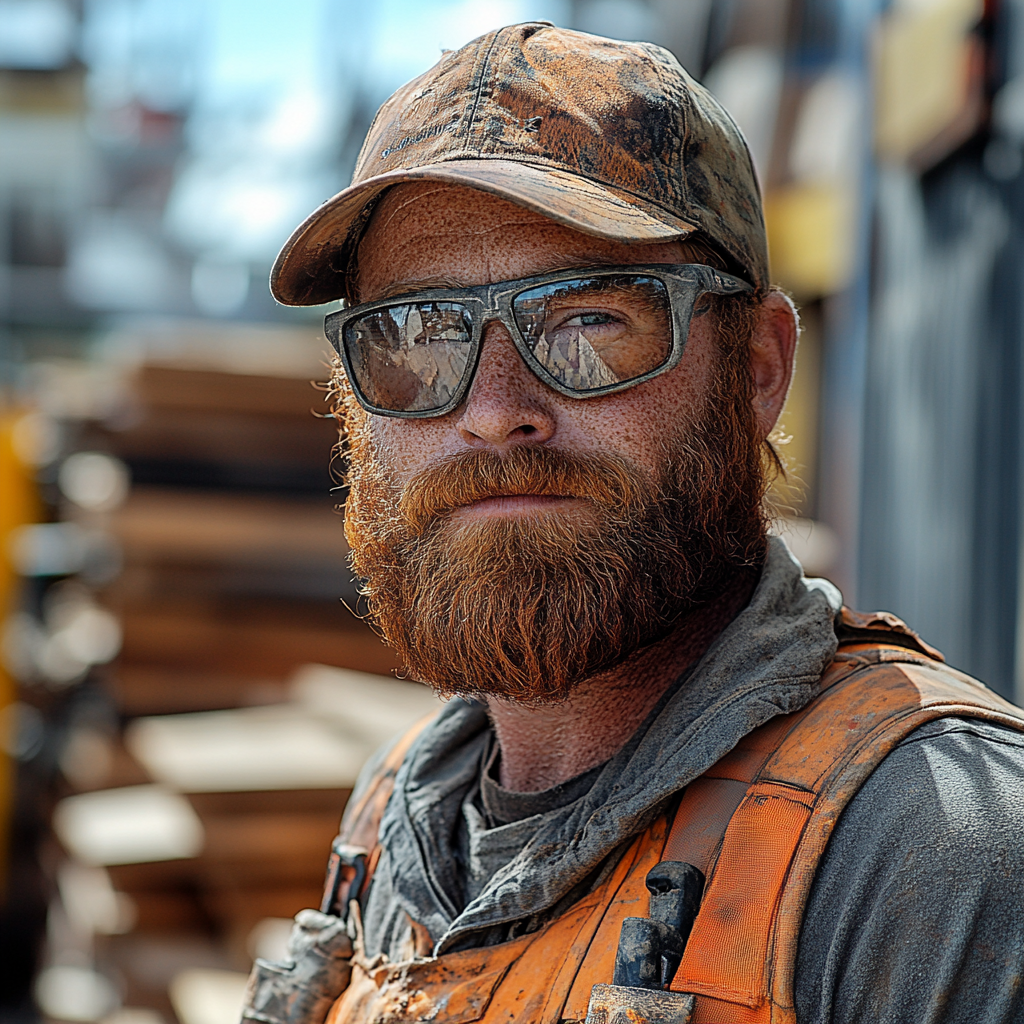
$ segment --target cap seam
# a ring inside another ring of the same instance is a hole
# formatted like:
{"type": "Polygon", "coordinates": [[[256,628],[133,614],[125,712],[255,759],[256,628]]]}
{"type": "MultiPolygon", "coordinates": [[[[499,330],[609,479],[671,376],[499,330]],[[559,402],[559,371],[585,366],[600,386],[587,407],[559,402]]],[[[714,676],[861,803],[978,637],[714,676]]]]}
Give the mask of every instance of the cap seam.
{"type": "Polygon", "coordinates": [[[472,134],[473,127],[482,98],[483,91],[489,71],[491,56],[497,45],[501,33],[507,31],[507,28],[501,28],[495,32],[480,64],[480,77],[476,88],[472,106],[466,125],[465,136],[468,145],[472,134]]]}

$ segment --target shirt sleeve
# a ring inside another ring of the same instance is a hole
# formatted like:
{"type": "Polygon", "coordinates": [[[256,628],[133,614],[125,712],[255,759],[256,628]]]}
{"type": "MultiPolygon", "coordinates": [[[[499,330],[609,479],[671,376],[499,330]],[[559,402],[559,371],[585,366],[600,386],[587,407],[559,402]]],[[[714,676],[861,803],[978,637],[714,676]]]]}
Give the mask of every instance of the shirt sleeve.
{"type": "Polygon", "coordinates": [[[842,814],[820,864],[809,899],[798,946],[795,998],[798,1024],[1002,1024],[1024,1021],[1024,736],[1002,726],[966,719],[945,719],[916,730],[883,761],[842,814]]]}

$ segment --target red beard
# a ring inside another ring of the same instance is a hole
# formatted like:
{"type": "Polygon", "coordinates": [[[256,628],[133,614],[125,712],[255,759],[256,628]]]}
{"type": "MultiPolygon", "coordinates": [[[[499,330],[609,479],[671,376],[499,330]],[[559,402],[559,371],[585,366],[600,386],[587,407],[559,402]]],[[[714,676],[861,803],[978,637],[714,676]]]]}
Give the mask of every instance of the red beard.
{"type": "Polygon", "coordinates": [[[761,565],[766,547],[765,468],[752,410],[752,390],[744,350],[722,356],[714,386],[698,419],[666,441],[660,472],[655,475],[617,456],[580,454],[542,445],[521,444],[503,455],[477,450],[444,460],[397,489],[379,462],[367,428],[366,416],[340,382],[348,438],[350,491],[346,506],[346,533],[374,620],[411,673],[445,694],[491,695],[526,703],[564,701],[582,679],[622,662],[636,651],[666,636],[685,613],[718,596],[740,568],[761,565]],[[453,510],[480,499],[501,494],[557,495],[581,500],[513,518],[459,519],[453,510]]]}

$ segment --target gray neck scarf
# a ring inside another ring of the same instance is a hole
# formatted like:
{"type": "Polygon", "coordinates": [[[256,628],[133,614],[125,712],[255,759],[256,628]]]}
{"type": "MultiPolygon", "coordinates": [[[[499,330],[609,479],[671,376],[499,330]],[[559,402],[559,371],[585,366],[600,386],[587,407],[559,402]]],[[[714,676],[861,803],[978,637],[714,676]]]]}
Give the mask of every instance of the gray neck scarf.
{"type": "Polygon", "coordinates": [[[828,581],[807,579],[781,539],[771,538],[762,576],[748,606],[725,628],[691,672],[617,754],[607,762],[584,797],[536,818],[539,826],[464,908],[452,894],[461,891],[457,853],[458,834],[465,798],[478,786],[490,733],[488,717],[481,705],[455,698],[417,740],[401,768],[379,830],[383,851],[364,914],[367,953],[386,952],[395,960],[398,934],[406,932],[409,918],[425,926],[436,941],[435,953],[474,944],[470,933],[491,931],[542,915],[597,872],[612,852],[646,828],[672,797],[723,757],[743,736],[775,716],[796,711],[811,700],[837,646],[833,622],[842,597],[828,581]]]}

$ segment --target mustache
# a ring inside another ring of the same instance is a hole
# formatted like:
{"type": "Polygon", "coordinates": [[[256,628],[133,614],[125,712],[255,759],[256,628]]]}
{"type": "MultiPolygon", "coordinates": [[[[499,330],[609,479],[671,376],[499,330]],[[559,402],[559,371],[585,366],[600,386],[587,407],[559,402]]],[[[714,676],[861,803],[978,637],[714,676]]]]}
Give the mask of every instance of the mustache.
{"type": "Polygon", "coordinates": [[[611,512],[621,512],[641,505],[659,491],[650,472],[620,457],[601,453],[571,453],[561,449],[539,445],[520,445],[503,454],[486,451],[470,451],[447,457],[413,477],[403,488],[399,500],[399,509],[408,527],[415,533],[421,533],[431,523],[463,506],[492,497],[523,494],[584,499],[595,502],[611,512]]]}

